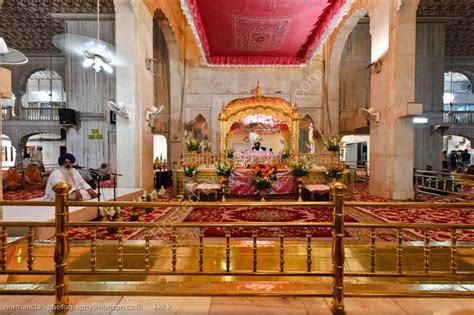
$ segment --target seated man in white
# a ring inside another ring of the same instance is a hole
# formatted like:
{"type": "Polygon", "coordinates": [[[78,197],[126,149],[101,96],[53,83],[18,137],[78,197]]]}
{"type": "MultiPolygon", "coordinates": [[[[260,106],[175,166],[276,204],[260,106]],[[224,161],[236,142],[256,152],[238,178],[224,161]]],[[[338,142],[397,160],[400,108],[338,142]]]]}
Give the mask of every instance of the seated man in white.
{"type": "Polygon", "coordinates": [[[253,152],[260,152],[262,153],[266,151],[266,148],[261,146],[260,141],[259,143],[258,141],[254,143],[254,147],[252,149],[253,152]]]}
{"type": "Polygon", "coordinates": [[[72,186],[69,196],[69,200],[86,200],[94,198],[98,195],[91,187],[81,176],[77,170],[73,168],[75,161],[75,157],[69,153],[65,153],[58,158],[58,163],[60,168],[51,173],[48,179],[45,191],[45,200],[52,200],[55,198],[55,194],[52,188],[56,183],[64,182],[72,186]]]}

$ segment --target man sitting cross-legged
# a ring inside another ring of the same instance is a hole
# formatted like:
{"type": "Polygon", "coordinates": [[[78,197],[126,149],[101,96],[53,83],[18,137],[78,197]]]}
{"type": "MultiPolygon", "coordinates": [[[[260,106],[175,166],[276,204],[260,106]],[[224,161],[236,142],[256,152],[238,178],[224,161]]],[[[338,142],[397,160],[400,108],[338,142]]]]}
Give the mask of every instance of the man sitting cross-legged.
{"type": "Polygon", "coordinates": [[[72,167],[75,162],[75,157],[69,153],[65,153],[59,157],[58,162],[60,168],[52,172],[49,177],[46,187],[45,194],[45,200],[51,200],[55,198],[55,194],[51,188],[56,184],[62,182],[64,182],[72,186],[69,196],[69,200],[85,200],[97,197],[98,194],[91,188],[81,176],[77,170],[72,167]]]}

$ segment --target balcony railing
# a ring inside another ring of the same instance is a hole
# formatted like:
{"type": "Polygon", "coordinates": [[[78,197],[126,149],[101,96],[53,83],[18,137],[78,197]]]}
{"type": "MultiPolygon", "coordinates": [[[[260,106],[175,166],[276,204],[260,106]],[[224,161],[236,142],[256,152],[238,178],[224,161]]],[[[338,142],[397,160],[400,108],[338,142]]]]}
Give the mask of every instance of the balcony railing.
{"type": "Polygon", "coordinates": [[[44,121],[59,120],[58,108],[22,108],[20,116],[22,120],[37,121],[44,121]]]}
{"type": "MultiPolygon", "coordinates": [[[[58,107],[46,108],[28,108],[22,107],[20,113],[20,120],[35,121],[55,121],[59,120],[58,107]]],[[[12,106],[7,108],[2,108],[2,120],[10,120],[15,119],[13,114],[13,110],[12,106]]]]}
{"type": "Polygon", "coordinates": [[[474,124],[474,111],[452,111],[448,112],[444,112],[443,115],[443,121],[444,123],[457,124],[474,124]]]}

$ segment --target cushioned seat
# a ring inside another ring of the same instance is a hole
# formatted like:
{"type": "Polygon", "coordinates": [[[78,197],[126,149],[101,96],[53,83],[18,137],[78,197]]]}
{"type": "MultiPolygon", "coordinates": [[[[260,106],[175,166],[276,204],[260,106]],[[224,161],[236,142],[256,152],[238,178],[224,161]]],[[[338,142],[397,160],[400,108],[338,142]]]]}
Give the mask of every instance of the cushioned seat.
{"type": "Polygon", "coordinates": [[[323,196],[330,193],[331,190],[329,186],[324,184],[305,184],[304,187],[305,190],[309,192],[311,196],[311,200],[314,200],[314,194],[318,194],[322,196],[323,196]]]}
{"type": "Polygon", "coordinates": [[[217,200],[219,192],[221,191],[222,187],[220,184],[210,183],[199,183],[196,188],[196,192],[198,196],[198,200],[200,200],[201,196],[201,193],[203,193],[207,195],[211,193],[214,193],[215,195],[215,199],[217,200]]]}

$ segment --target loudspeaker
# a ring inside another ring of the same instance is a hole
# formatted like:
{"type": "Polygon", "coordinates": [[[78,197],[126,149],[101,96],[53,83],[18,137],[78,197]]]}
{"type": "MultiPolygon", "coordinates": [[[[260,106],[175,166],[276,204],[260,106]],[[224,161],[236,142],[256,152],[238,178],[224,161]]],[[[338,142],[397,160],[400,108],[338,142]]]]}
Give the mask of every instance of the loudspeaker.
{"type": "Polygon", "coordinates": [[[110,124],[111,124],[115,125],[116,123],[116,117],[117,117],[115,112],[111,111],[109,111],[110,115],[109,118],[110,124]]]}
{"type": "Polygon", "coordinates": [[[62,125],[76,125],[76,114],[75,110],[67,108],[59,108],[58,111],[60,123],[62,125]]]}

